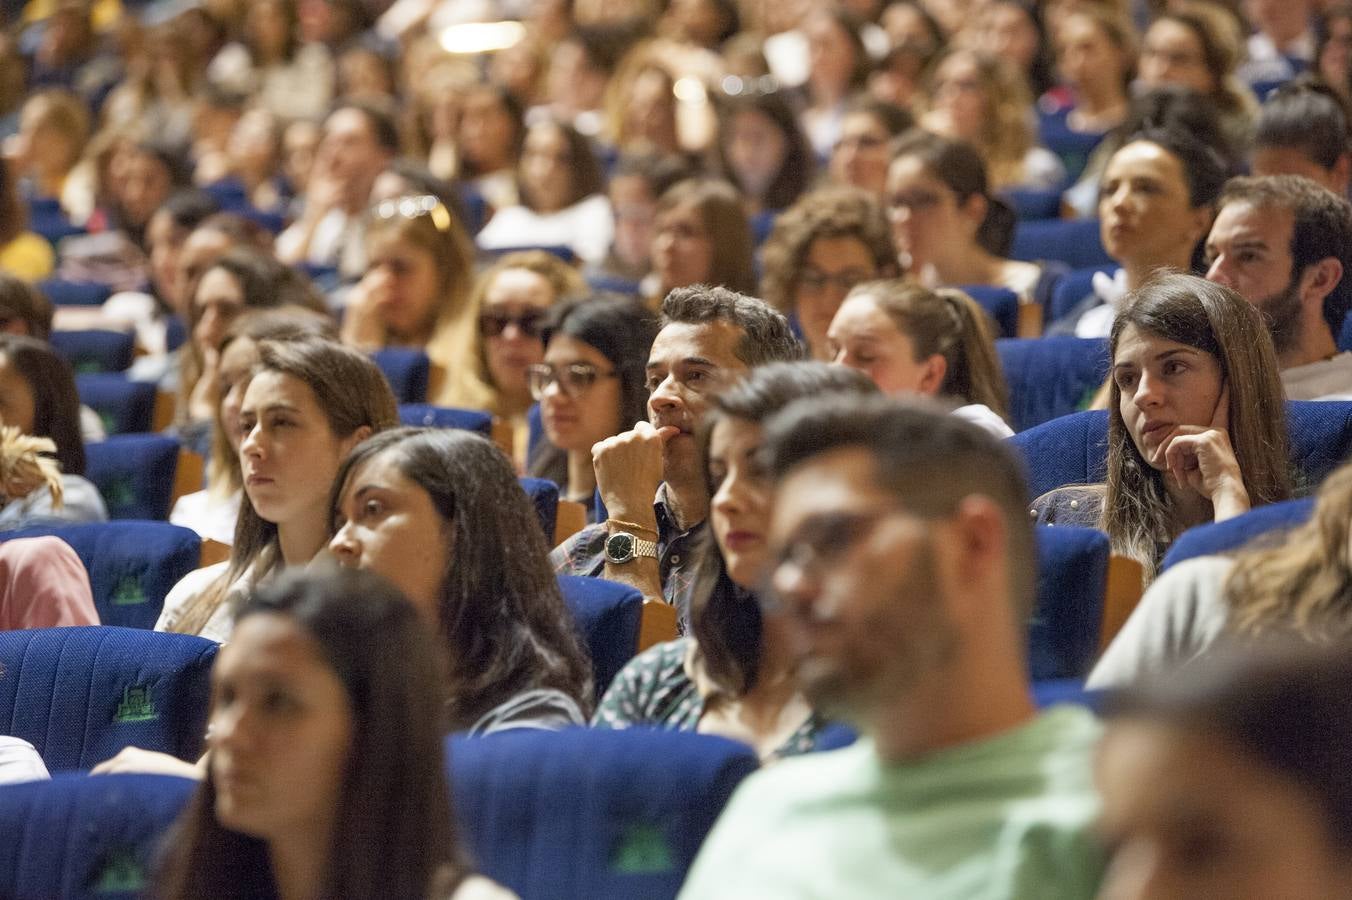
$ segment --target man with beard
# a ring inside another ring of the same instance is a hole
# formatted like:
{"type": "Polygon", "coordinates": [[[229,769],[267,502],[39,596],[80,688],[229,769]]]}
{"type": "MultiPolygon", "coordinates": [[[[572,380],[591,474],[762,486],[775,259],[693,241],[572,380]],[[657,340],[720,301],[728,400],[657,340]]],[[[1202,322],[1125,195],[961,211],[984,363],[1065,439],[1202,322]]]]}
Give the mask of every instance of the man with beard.
{"type": "Polygon", "coordinates": [[[1091,776],[1091,752],[1099,731],[1091,713],[1080,707],[1058,707],[1039,715],[1030,699],[1024,633],[1035,595],[1036,550],[1021,467],[1009,448],[980,428],[930,407],[890,398],[835,398],[795,403],[767,425],[765,452],[775,486],[769,536],[771,601],[766,614],[781,616],[797,648],[796,677],[816,710],[854,725],[862,736],[849,748],[781,761],[744,781],[703,846],[682,897],[911,897],[931,900],[1093,897],[1102,860],[1090,830],[1097,807],[1091,776]]]}
{"type": "Polygon", "coordinates": [[[713,396],[758,364],[800,359],[803,351],[784,317],[763,302],[720,287],[700,285],[673,290],[662,303],[662,325],[646,360],[649,420],[592,447],[598,490],[609,518],[578,533],[554,550],[550,558],[559,573],[602,577],[636,587],[646,599],[663,599],[676,608],[681,631],[688,620],[692,599],[711,588],[715,571],[703,561],[713,543],[704,535],[709,499],[695,434],[713,396]]]}
{"type": "Polygon", "coordinates": [[[1352,204],[1307,178],[1291,175],[1232,178],[1222,193],[1219,212],[1207,240],[1208,279],[1236,290],[1264,314],[1274,340],[1286,395],[1293,400],[1352,400],[1352,352],[1338,352],[1336,341],[1352,299],[1352,204]]]}

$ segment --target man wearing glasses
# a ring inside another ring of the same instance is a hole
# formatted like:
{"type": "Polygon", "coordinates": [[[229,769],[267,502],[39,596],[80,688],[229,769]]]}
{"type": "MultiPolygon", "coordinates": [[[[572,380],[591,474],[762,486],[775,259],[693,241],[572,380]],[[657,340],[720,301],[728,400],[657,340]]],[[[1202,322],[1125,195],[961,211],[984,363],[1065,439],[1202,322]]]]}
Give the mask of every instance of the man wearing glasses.
{"type": "Polygon", "coordinates": [[[766,451],[776,486],[770,532],[770,615],[779,615],[797,639],[796,675],[815,709],[856,726],[862,737],[849,748],[780,762],[745,781],[702,848],[682,897],[745,897],[1092,898],[1102,863],[1088,830],[1097,808],[1091,781],[1090,752],[1099,731],[1089,711],[1067,706],[1038,715],[1030,698],[1023,632],[1035,596],[1036,553],[1021,470],[1009,450],[979,428],[941,412],[887,398],[836,398],[793,405],[767,426],[766,451]]]}
{"type": "Polygon", "coordinates": [[[702,562],[711,544],[703,536],[709,501],[695,436],[713,395],[757,365],[801,358],[802,351],[785,318],[763,302],[722,288],[699,285],[671,291],[662,305],[662,325],[646,362],[649,420],[592,448],[597,487],[609,518],[576,534],[550,554],[557,572],[602,577],[636,587],[646,599],[662,599],[677,609],[678,628],[688,621],[692,598],[712,587],[712,570],[702,562]]]}

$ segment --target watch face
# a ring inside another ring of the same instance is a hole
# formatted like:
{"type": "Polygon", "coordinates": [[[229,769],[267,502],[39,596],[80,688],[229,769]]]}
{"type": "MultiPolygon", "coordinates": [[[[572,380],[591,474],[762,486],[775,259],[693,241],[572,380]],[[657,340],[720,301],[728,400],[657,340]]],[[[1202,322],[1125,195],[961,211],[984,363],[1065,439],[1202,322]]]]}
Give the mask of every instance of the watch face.
{"type": "Polygon", "coordinates": [[[625,533],[618,533],[610,536],[607,540],[605,547],[607,557],[613,562],[624,562],[632,558],[634,554],[634,539],[632,535],[625,533]]]}

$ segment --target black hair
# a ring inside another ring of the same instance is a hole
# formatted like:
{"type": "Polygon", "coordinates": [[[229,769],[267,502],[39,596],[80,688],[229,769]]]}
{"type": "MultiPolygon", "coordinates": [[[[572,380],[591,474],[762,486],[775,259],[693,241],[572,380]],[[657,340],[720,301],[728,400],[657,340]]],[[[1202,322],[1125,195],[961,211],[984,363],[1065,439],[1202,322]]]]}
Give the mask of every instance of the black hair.
{"type": "Polygon", "coordinates": [[[0,356],[5,357],[25,381],[32,391],[34,402],[33,436],[50,438],[56,446],[55,457],[65,474],[84,475],[86,468],[86,455],[80,424],[80,405],[72,368],[69,362],[45,342],[31,337],[0,334],[0,356]]]}
{"type": "Polygon", "coordinates": [[[1349,122],[1346,106],[1330,88],[1318,82],[1302,80],[1284,85],[1273,92],[1262,105],[1255,123],[1253,143],[1255,150],[1266,148],[1294,148],[1323,169],[1330,170],[1349,152],[1349,122]]]}
{"type": "Polygon", "coordinates": [[[802,358],[804,348],[793,334],[786,318],[763,301],[717,286],[696,285],[673,289],[662,302],[662,327],[675,323],[693,324],[725,320],[741,329],[743,334],[734,351],[739,360],[751,367],[777,361],[794,361],[802,358]]]}

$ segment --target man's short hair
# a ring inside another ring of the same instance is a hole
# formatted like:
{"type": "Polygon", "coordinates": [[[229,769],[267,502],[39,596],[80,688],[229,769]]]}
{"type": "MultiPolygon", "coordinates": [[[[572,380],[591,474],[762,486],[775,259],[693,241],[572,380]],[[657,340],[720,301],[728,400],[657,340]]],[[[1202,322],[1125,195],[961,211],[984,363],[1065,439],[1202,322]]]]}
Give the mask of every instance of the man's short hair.
{"type": "Polygon", "coordinates": [[[1253,145],[1255,150],[1272,147],[1296,149],[1322,169],[1331,170],[1340,158],[1348,153],[1349,125],[1347,109],[1330,88],[1313,82],[1297,81],[1281,87],[1272,93],[1262,106],[1255,122],[1253,145]]]}
{"type": "Polygon", "coordinates": [[[878,484],[893,493],[906,510],[927,519],[951,516],[965,497],[976,495],[988,497],[1001,508],[1007,523],[1011,600],[1021,622],[1030,616],[1036,591],[1036,550],[1029,512],[1029,499],[1022,465],[1012,449],[981,427],[954,416],[932,402],[876,396],[836,395],[795,402],[766,425],[765,451],[770,471],[776,480],[813,458],[838,449],[859,448],[868,451],[875,462],[878,484]]]}
{"type": "Polygon", "coordinates": [[[744,295],[720,286],[695,285],[673,289],[662,303],[662,327],[672,324],[698,324],[723,320],[740,328],[744,334],[734,350],[737,357],[750,368],[772,362],[797,360],[802,358],[803,348],[793,333],[786,318],[762,300],[744,295]]]}
{"type": "Polygon", "coordinates": [[[392,104],[373,98],[348,99],[340,101],[331,108],[329,117],[343,110],[355,110],[365,118],[378,145],[391,154],[398,155],[400,148],[400,141],[396,111],[392,104]]]}
{"type": "Polygon", "coordinates": [[[1352,204],[1310,179],[1294,175],[1236,177],[1227,182],[1218,205],[1218,210],[1232,203],[1245,203],[1256,210],[1283,209],[1291,212],[1294,220],[1290,249],[1292,260],[1292,282],[1299,278],[1308,266],[1331,256],[1342,264],[1343,275],[1323,302],[1323,315],[1335,339],[1352,304],[1352,204]]]}

